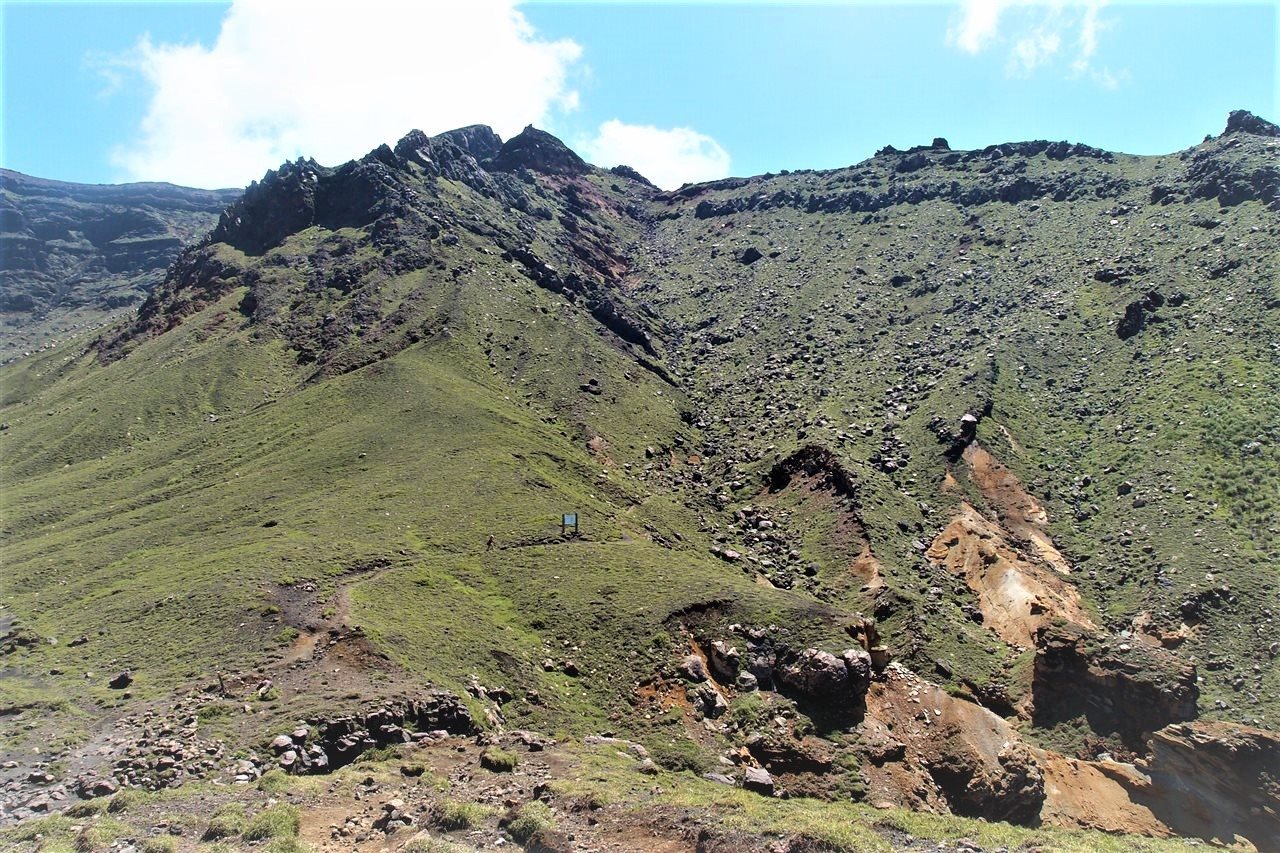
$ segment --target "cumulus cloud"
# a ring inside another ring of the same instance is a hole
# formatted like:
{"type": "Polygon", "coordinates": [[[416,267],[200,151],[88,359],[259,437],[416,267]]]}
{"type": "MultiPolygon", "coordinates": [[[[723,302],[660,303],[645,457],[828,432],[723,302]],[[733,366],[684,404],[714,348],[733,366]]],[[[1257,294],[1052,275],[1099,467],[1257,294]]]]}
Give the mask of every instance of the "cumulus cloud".
{"type": "Polygon", "coordinates": [[[948,30],[947,42],[965,53],[976,55],[997,45],[1008,45],[1007,72],[1014,76],[1025,76],[1059,58],[1071,77],[1087,77],[1107,88],[1114,88],[1128,76],[1124,71],[1096,70],[1093,66],[1099,43],[1099,35],[1106,27],[1099,13],[1109,0],[965,0],[961,0],[960,7],[948,30]]]}
{"type": "Polygon", "coordinates": [[[284,161],[305,154],[329,165],[343,162],[416,127],[430,133],[478,122],[490,124],[504,139],[530,123],[543,125],[577,107],[578,95],[570,82],[582,48],[573,41],[541,38],[511,0],[479,0],[406,3],[396,0],[363,0],[360,6],[299,0],[234,0],[214,44],[158,44],[144,37],[128,58],[152,93],[136,138],[113,152],[113,161],[132,180],[164,180],[204,187],[243,185],[284,161]]]}
{"type": "Polygon", "coordinates": [[[686,182],[699,182],[727,177],[730,172],[730,155],[715,139],[689,128],[662,129],[654,126],[629,124],[613,119],[602,124],[594,137],[579,143],[587,160],[604,167],[627,165],[637,170],[660,188],[673,189],[686,182]]]}

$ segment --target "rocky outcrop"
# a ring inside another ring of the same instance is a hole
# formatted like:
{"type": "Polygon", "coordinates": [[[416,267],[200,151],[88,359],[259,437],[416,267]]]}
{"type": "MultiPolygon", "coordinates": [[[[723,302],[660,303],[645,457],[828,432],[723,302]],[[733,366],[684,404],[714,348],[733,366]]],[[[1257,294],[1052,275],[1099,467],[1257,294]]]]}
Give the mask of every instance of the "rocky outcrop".
{"type": "Polygon", "coordinates": [[[859,701],[869,686],[871,679],[870,657],[863,650],[848,650],[839,657],[829,652],[810,648],[780,657],[775,667],[774,678],[783,690],[805,701],[819,703],[843,703],[859,701]]]}
{"type": "Polygon", "coordinates": [[[1228,119],[1223,135],[1238,133],[1244,133],[1258,136],[1275,137],[1280,137],[1280,126],[1261,118],[1246,110],[1234,110],[1229,114],[1228,119]]]}
{"type": "Polygon", "coordinates": [[[960,815],[1005,821],[1017,824],[1038,824],[1044,797],[1044,781],[1038,764],[1032,752],[1026,745],[1016,742],[1007,742],[994,754],[995,761],[975,762],[972,752],[948,742],[964,736],[953,731],[938,753],[927,758],[925,763],[931,776],[942,790],[953,812],[960,815]]]}
{"type": "Polygon", "coordinates": [[[367,749],[412,742],[416,739],[446,734],[473,734],[477,729],[466,706],[454,693],[437,691],[410,698],[386,701],[378,706],[353,715],[308,721],[312,728],[303,727],[277,737],[269,744],[282,768],[293,773],[313,773],[326,772],[350,764],[367,749]]]}
{"type": "Polygon", "coordinates": [[[1119,339],[1126,340],[1136,335],[1150,324],[1157,322],[1161,319],[1155,312],[1166,303],[1164,297],[1156,291],[1150,291],[1140,299],[1131,302],[1127,305],[1123,316],[1117,324],[1116,334],[1119,339]]]}
{"type": "Polygon", "coordinates": [[[277,245],[289,236],[313,225],[332,230],[367,226],[384,214],[400,215],[407,212],[411,198],[398,173],[404,164],[385,144],[358,161],[352,161],[335,169],[326,169],[310,159],[300,159],[268,172],[262,181],[253,183],[238,201],[224,213],[209,240],[226,243],[250,255],[258,255],[277,245]]]}
{"type": "Polygon", "coordinates": [[[391,147],[383,144],[362,158],[331,169],[302,158],[269,172],[225,212],[209,239],[179,259],[132,324],[94,344],[104,361],[119,357],[143,339],[163,333],[242,285],[249,288],[238,308],[250,323],[278,331],[296,352],[298,362],[329,376],[359,368],[427,338],[450,333],[448,319],[437,306],[454,302],[465,272],[474,267],[476,245],[464,245],[458,232],[470,232],[481,253],[517,261],[528,279],[580,306],[646,369],[673,383],[661,362],[653,311],[630,305],[620,284],[629,264],[619,232],[639,227],[644,216],[634,199],[648,190],[634,182],[604,190],[582,177],[593,169],[550,134],[530,128],[504,145],[490,128],[478,124],[430,137],[415,129],[391,147]],[[395,301],[381,295],[387,280],[419,273],[415,288],[395,301]],[[294,236],[315,227],[318,240],[301,254],[277,250],[294,236]],[[559,239],[543,242],[534,223],[554,219],[564,231],[559,239]],[[245,275],[228,276],[210,267],[244,265],[245,275]],[[467,187],[460,199],[440,183],[447,180],[467,187]],[[487,199],[493,199],[511,215],[493,218],[487,199]],[[449,268],[446,255],[461,261],[449,268]]]}
{"type": "Polygon", "coordinates": [[[867,715],[857,728],[858,750],[867,760],[862,769],[868,783],[868,798],[875,802],[897,803],[908,807],[1036,826],[1046,796],[1043,772],[1033,751],[1021,742],[1018,733],[1007,721],[977,704],[956,698],[897,664],[890,664],[882,678],[873,683],[866,697],[867,715]]]}
{"type": "Polygon", "coordinates": [[[1092,731],[1105,738],[1115,738],[1122,748],[1139,755],[1146,752],[1151,734],[1169,724],[1196,718],[1198,694],[1196,667],[1161,647],[1120,638],[1105,638],[1075,626],[1057,624],[1040,627],[1034,638],[1036,650],[1032,680],[1033,724],[1044,727],[1083,717],[1092,731]]]}
{"type": "MultiPolygon", "coordinates": [[[[501,148],[503,142],[492,129],[484,125],[474,125],[429,137],[420,130],[412,131],[400,140],[392,151],[400,161],[414,164],[432,176],[443,177],[477,187],[484,187],[491,183],[480,164],[496,155],[501,148]]],[[[493,193],[492,188],[486,188],[486,192],[493,193]]]]}
{"type": "Polygon", "coordinates": [[[771,491],[777,492],[785,488],[798,476],[814,478],[816,487],[832,490],[837,496],[856,502],[858,490],[856,481],[852,475],[829,449],[815,445],[806,445],[773,466],[768,474],[768,486],[771,491]]]}
{"type": "Polygon", "coordinates": [[[1280,736],[1260,729],[1229,723],[1194,722],[1169,725],[1151,735],[1151,757],[1131,764],[1107,760],[1091,763],[1044,752],[1038,757],[1046,775],[1048,796],[1043,813],[1045,821],[1058,825],[1158,836],[1178,835],[1264,851],[1274,850],[1280,839],[1280,736]]]}
{"type": "Polygon", "coordinates": [[[1245,111],[1235,111],[1230,115],[1225,132],[1191,152],[1185,183],[1182,187],[1165,187],[1160,200],[1178,198],[1178,190],[1184,190],[1185,197],[1215,199],[1223,207],[1232,207],[1251,200],[1259,201],[1274,210],[1280,210],[1280,166],[1276,165],[1275,142],[1278,127],[1245,111]]]}
{"type": "Polygon", "coordinates": [[[1135,799],[1148,807],[1178,834],[1196,836],[1231,845],[1241,836],[1261,850],[1275,850],[1280,842],[1280,734],[1251,727],[1225,723],[1196,722],[1169,726],[1151,736],[1151,758],[1140,768],[1150,774],[1151,786],[1135,791],[1135,799]]]}
{"type": "Polygon", "coordinates": [[[506,142],[488,165],[494,170],[511,171],[522,167],[549,175],[580,175],[590,171],[590,166],[555,136],[529,125],[519,134],[506,142]]]}
{"type": "MultiPolygon", "coordinates": [[[[793,208],[809,213],[872,213],[901,204],[914,205],[930,201],[946,201],[963,207],[995,202],[1014,204],[1035,200],[1066,202],[1092,197],[1115,197],[1130,189],[1130,184],[1121,178],[1086,170],[1033,178],[1021,173],[1027,159],[1043,156],[1053,162],[1079,157],[1108,163],[1115,158],[1113,154],[1083,145],[1060,142],[1037,141],[1002,144],[964,153],[926,146],[906,152],[883,150],[876,156],[892,157],[893,173],[912,176],[910,180],[896,181],[878,188],[816,192],[793,190],[759,191],[750,195],[704,199],[695,208],[695,217],[702,219],[726,216],[745,211],[793,208]],[[978,182],[947,180],[946,168],[974,163],[995,164],[978,182]]],[[[699,187],[706,190],[720,189],[719,183],[699,187]]],[[[741,185],[725,184],[724,189],[738,189],[741,185]]]]}

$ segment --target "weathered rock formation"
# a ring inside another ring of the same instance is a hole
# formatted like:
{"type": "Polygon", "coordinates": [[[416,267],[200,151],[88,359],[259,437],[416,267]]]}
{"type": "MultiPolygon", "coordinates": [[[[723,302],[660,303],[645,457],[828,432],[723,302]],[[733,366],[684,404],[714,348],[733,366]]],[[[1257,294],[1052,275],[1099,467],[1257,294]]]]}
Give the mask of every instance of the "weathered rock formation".
{"type": "Polygon", "coordinates": [[[1115,737],[1130,753],[1144,754],[1151,734],[1169,724],[1194,719],[1197,713],[1196,667],[1161,647],[1120,638],[1105,638],[1075,626],[1061,624],[1044,626],[1035,633],[1036,654],[1032,681],[1033,720],[1036,726],[1050,726],[1082,716],[1094,732],[1105,737],[1115,737]]]}

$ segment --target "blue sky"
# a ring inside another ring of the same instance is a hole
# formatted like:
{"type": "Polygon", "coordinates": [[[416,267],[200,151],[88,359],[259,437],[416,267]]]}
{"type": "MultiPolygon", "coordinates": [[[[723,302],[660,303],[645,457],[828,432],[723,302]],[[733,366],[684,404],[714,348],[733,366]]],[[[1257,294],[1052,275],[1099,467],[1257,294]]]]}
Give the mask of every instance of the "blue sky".
{"type": "Polygon", "coordinates": [[[965,0],[948,4],[754,4],[433,2],[289,3],[267,0],[226,3],[4,3],[3,14],[3,166],[46,177],[87,182],[165,180],[199,186],[241,186],[284,159],[306,154],[333,165],[419,127],[431,133],[472,122],[489,123],[507,137],[529,122],[548,128],[601,166],[627,161],[661,184],[783,169],[836,167],[861,160],[886,143],[904,147],[945,136],[956,149],[1032,138],[1067,139],[1134,153],[1162,153],[1185,148],[1222,129],[1228,110],[1242,107],[1277,120],[1278,4],[1085,2],[1027,3],[1014,0],[965,0]]]}

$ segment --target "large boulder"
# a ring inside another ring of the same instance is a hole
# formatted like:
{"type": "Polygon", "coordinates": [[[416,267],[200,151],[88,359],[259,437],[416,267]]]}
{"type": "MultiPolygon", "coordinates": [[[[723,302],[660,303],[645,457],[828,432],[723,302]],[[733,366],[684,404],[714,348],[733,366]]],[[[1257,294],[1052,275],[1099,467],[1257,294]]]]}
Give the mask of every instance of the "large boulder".
{"type": "Polygon", "coordinates": [[[829,652],[809,648],[784,662],[780,662],[776,670],[778,681],[793,692],[805,698],[817,700],[843,698],[848,692],[848,672],[843,660],[829,652]]]}
{"type": "Polygon", "coordinates": [[[743,782],[743,788],[766,796],[772,796],[774,792],[774,782],[769,772],[761,768],[747,768],[743,782]]]}
{"type": "Polygon", "coordinates": [[[849,649],[840,656],[819,649],[808,648],[798,653],[782,657],[775,668],[775,678],[779,684],[799,698],[810,701],[855,701],[865,694],[871,680],[871,660],[865,651],[849,649]]]}
{"type": "Polygon", "coordinates": [[[741,665],[741,656],[738,649],[722,641],[715,641],[707,646],[707,661],[715,678],[724,683],[732,683],[738,675],[741,665]]]}

